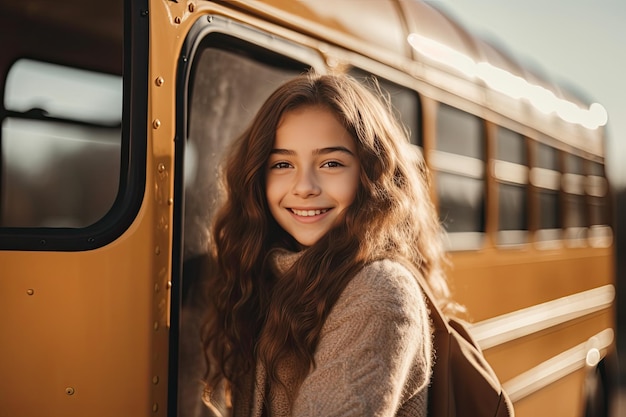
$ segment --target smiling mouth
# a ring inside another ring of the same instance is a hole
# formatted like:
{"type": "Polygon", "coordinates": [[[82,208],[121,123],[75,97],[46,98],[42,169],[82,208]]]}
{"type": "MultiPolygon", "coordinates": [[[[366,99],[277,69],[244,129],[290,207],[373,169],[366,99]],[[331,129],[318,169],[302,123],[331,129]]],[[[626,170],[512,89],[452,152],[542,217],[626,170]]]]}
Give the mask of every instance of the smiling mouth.
{"type": "Polygon", "coordinates": [[[290,209],[292,213],[293,213],[298,216],[304,217],[308,217],[322,214],[326,213],[329,209],[325,209],[307,210],[290,209]]]}

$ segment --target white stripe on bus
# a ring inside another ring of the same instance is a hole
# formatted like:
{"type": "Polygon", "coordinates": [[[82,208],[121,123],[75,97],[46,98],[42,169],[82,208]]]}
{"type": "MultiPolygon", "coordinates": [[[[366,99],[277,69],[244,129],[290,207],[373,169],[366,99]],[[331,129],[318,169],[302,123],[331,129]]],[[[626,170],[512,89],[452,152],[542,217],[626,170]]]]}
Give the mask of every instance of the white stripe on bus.
{"type": "Polygon", "coordinates": [[[600,287],[550,301],[489,319],[471,324],[470,332],[482,349],[487,349],[511,341],[592,313],[608,308],[615,299],[615,289],[612,284],[600,287]]]}
{"type": "Polygon", "coordinates": [[[568,375],[582,368],[587,365],[594,366],[600,358],[604,355],[603,351],[612,343],[614,336],[612,329],[608,328],[586,341],[540,364],[502,384],[504,389],[510,397],[511,401],[516,402],[568,375]]]}

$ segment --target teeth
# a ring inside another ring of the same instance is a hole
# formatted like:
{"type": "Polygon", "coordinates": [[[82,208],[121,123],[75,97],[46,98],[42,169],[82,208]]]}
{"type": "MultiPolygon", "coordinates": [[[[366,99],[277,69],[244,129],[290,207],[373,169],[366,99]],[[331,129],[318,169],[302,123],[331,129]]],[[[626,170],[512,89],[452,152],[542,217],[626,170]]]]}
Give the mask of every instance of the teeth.
{"type": "Polygon", "coordinates": [[[328,211],[328,209],[314,210],[300,210],[292,209],[293,213],[299,216],[305,217],[323,214],[324,213],[328,211]]]}

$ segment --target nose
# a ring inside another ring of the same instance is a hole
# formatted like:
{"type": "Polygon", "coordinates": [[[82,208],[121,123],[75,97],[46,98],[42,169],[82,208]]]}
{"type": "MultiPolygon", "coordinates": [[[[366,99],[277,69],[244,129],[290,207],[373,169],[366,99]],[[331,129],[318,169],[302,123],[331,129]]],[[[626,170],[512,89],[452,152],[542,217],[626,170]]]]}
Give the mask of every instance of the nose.
{"type": "Polygon", "coordinates": [[[302,169],[296,174],[292,191],[294,195],[304,198],[315,196],[320,194],[321,188],[318,179],[313,170],[307,169],[302,169]]]}

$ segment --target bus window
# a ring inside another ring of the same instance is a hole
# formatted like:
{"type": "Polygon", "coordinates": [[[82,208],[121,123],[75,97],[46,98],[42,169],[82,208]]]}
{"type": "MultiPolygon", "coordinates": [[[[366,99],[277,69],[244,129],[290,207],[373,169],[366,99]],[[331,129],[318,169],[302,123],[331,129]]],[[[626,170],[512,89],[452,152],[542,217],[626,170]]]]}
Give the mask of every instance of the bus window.
{"type": "Polygon", "coordinates": [[[207,39],[195,53],[189,82],[188,129],[185,153],[185,184],[186,194],[185,209],[185,244],[186,256],[206,252],[203,228],[209,224],[216,200],[218,167],[224,151],[236,137],[241,134],[268,95],[284,81],[308,69],[306,65],[278,57],[268,51],[264,52],[256,46],[232,39],[220,34],[213,34],[207,38],[219,38],[220,48],[216,47],[218,39],[207,39]],[[255,50],[256,58],[250,55],[255,50]]]}
{"type": "Polygon", "coordinates": [[[528,154],[524,136],[504,128],[498,128],[497,133],[496,158],[494,162],[494,175],[498,184],[498,225],[497,244],[504,245],[521,244],[527,242],[528,220],[528,154]]]}
{"type": "MultiPolygon", "coordinates": [[[[204,376],[202,347],[198,336],[204,311],[200,294],[202,267],[208,247],[207,232],[218,201],[218,180],[220,164],[225,152],[232,143],[244,130],[270,93],[286,80],[309,70],[311,66],[277,52],[220,32],[211,32],[203,38],[189,41],[194,55],[190,57],[191,66],[188,73],[185,109],[187,123],[186,140],[184,146],[184,214],[182,254],[183,266],[182,270],[180,342],[177,416],[197,415],[192,411],[203,407],[200,399],[203,388],[201,381],[204,376]]],[[[263,40],[261,33],[254,31],[255,42],[263,40]]],[[[274,37],[271,43],[277,49],[281,39],[274,37]]],[[[215,18],[212,23],[219,24],[219,19],[215,18]]],[[[231,24],[229,28],[237,28],[231,24]]]]}
{"type": "Polygon", "coordinates": [[[419,95],[413,90],[395,83],[386,79],[370,73],[358,68],[354,67],[350,69],[349,74],[361,82],[368,87],[372,87],[371,79],[375,78],[383,93],[388,96],[392,109],[396,114],[397,117],[408,131],[411,142],[421,148],[423,145],[420,122],[419,118],[421,113],[420,106],[419,95]]]}
{"type": "Polygon", "coordinates": [[[452,107],[441,104],[437,116],[437,127],[436,150],[430,154],[430,163],[436,171],[436,188],[438,195],[440,217],[449,235],[449,242],[452,250],[475,249],[481,246],[485,228],[485,185],[484,174],[485,154],[484,127],[481,119],[452,107]]]}
{"type": "Polygon", "coordinates": [[[583,158],[570,154],[566,154],[564,167],[565,171],[562,177],[562,186],[564,193],[565,214],[564,221],[565,234],[570,245],[581,245],[585,243],[587,232],[587,222],[585,192],[585,183],[586,179],[585,175],[583,158]]]}
{"type": "Polygon", "coordinates": [[[10,68],[5,88],[4,104],[7,116],[2,122],[0,147],[2,172],[0,187],[0,227],[64,227],[81,228],[93,224],[107,213],[116,198],[120,176],[122,97],[122,77],[24,59],[20,59],[10,68]]]}
{"type": "Polygon", "coordinates": [[[536,156],[536,164],[531,168],[530,175],[531,184],[536,187],[537,191],[539,210],[539,220],[537,233],[536,237],[538,242],[555,242],[561,239],[561,230],[562,224],[559,197],[561,174],[558,161],[558,151],[554,148],[542,143],[537,143],[536,156]]]}
{"type": "Polygon", "coordinates": [[[588,167],[588,173],[586,181],[586,192],[588,200],[589,218],[589,241],[591,245],[601,247],[611,245],[611,230],[609,226],[608,197],[608,186],[605,174],[604,166],[600,163],[591,161],[588,167]]]}

